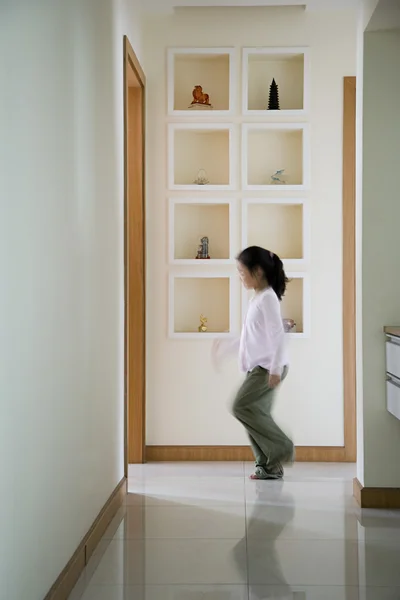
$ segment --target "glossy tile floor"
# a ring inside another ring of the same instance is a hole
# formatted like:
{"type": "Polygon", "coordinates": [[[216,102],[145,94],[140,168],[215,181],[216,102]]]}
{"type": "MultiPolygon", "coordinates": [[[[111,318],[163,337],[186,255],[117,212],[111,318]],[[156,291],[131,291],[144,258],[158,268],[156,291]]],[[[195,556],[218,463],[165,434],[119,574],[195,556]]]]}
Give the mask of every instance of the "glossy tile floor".
{"type": "Polygon", "coordinates": [[[127,503],[118,513],[69,600],[256,600],[269,599],[292,600],[400,600],[400,511],[360,511],[352,497],[352,480],[355,474],[354,465],[316,464],[297,464],[287,470],[284,482],[253,482],[248,479],[253,465],[240,463],[197,463],[130,466],[127,503]]]}

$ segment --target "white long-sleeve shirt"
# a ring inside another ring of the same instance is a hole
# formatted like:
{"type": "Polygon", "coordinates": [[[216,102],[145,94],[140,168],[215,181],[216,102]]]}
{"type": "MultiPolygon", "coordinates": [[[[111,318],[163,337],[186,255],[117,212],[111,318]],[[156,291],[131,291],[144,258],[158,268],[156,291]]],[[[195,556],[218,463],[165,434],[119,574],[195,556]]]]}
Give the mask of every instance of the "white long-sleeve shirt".
{"type": "Polygon", "coordinates": [[[258,366],[265,368],[272,374],[281,375],[284,367],[289,365],[286,347],[286,336],[281,315],[280,302],[272,288],[268,288],[257,294],[251,299],[242,329],[241,337],[231,340],[225,340],[219,343],[218,349],[214,353],[214,359],[217,365],[225,356],[239,353],[239,364],[241,371],[246,373],[258,366]]]}
{"type": "Polygon", "coordinates": [[[259,366],[265,368],[272,374],[281,375],[284,367],[289,365],[286,347],[286,337],[283,325],[279,300],[272,288],[267,288],[254,296],[250,302],[243,326],[240,340],[239,353],[239,362],[242,372],[248,372],[259,366]]]}

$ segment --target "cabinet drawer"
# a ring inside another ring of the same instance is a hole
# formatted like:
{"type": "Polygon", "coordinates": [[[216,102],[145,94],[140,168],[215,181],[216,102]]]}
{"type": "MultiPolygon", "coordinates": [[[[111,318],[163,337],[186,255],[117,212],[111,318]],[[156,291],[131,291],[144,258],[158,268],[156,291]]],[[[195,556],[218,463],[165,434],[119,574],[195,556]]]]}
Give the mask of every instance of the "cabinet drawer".
{"type": "Polygon", "coordinates": [[[400,382],[392,380],[387,380],[386,384],[387,404],[387,410],[398,419],[400,420],[400,382]]]}
{"type": "Polygon", "coordinates": [[[397,338],[393,338],[394,341],[387,339],[386,344],[386,371],[391,374],[399,378],[400,378],[400,338],[397,344],[397,338]]]}

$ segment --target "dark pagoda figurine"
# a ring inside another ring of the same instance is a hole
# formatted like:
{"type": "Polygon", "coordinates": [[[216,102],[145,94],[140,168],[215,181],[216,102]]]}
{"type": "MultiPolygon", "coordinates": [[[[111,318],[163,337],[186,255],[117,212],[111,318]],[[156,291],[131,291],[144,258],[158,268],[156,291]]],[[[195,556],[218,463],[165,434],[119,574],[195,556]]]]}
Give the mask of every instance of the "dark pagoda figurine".
{"type": "Polygon", "coordinates": [[[270,87],[268,110],[280,110],[279,101],[279,95],[278,86],[276,83],[275,79],[273,79],[271,84],[270,87]]]}

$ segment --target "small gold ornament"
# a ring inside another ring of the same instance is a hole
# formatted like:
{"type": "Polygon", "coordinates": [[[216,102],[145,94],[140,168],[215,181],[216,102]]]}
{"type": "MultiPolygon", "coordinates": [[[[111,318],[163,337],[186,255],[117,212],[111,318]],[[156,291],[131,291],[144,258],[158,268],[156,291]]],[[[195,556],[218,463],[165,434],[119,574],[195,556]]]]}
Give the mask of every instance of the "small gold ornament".
{"type": "Polygon", "coordinates": [[[201,333],[207,332],[208,328],[207,329],[207,324],[208,320],[207,319],[204,315],[200,315],[200,326],[198,327],[198,331],[201,333]]]}

